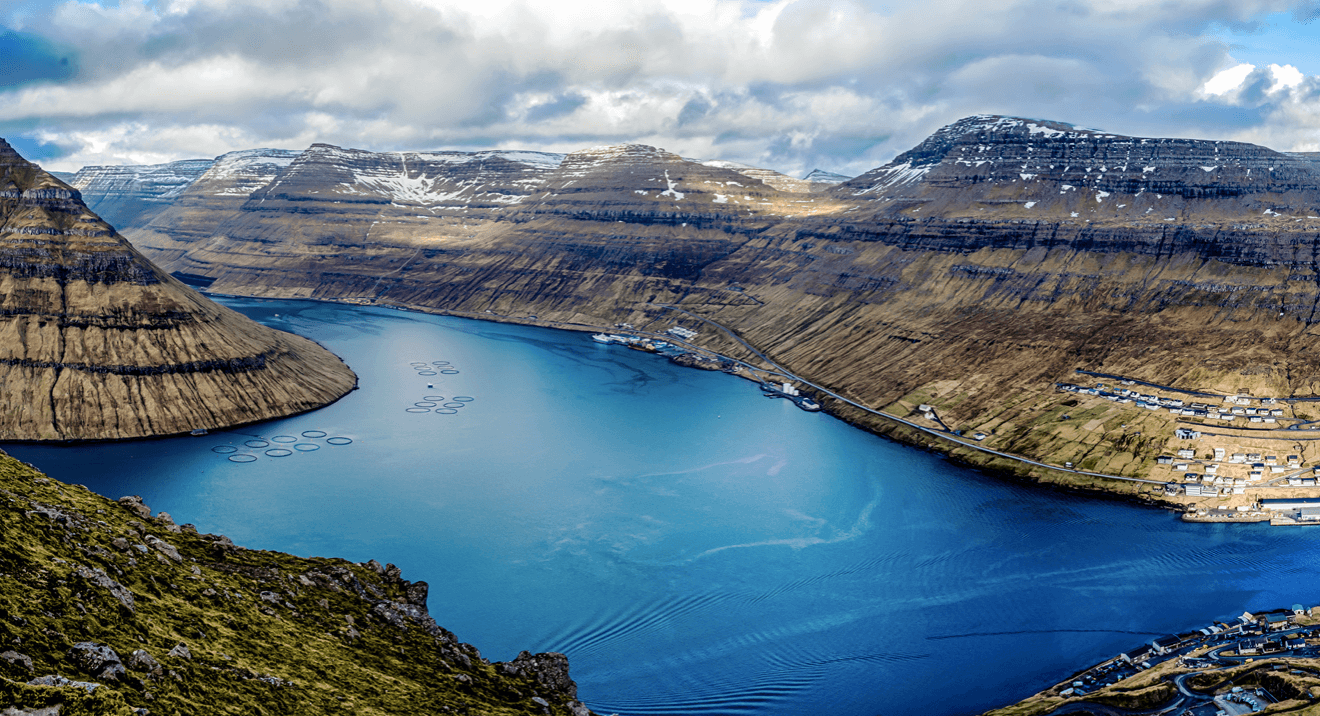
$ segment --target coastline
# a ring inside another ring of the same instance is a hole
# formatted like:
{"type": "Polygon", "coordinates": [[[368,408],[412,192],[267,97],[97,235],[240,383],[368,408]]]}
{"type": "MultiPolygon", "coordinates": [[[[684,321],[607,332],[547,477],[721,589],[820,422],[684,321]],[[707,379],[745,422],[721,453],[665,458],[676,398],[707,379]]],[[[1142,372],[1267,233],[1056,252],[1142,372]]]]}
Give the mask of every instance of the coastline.
{"type": "MultiPolygon", "coordinates": [[[[984,471],[1003,479],[1165,510],[1182,515],[1185,521],[1246,521],[1242,520],[1198,520],[1194,514],[1188,520],[1186,505],[1163,499],[1164,481],[1105,474],[1050,465],[1022,456],[979,446],[968,440],[918,425],[901,417],[862,405],[780,367],[762,353],[722,326],[677,307],[656,304],[658,308],[674,310],[723,330],[772,367],[756,366],[744,360],[687,342],[674,336],[626,328],[628,333],[659,339],[707,357],[741,366],[744,370],[725,373],[756,383],[763,383],[773,377],[800,383],[811,388],[822,412],[864,431],[912,447],[939,454],[960,465],[984,471]]],[[[471,312],[392,302],[367,303],[346,299],[249,295],[203,290],[204,295],[247,300],[293,300],[378,308],[587,333],[619,331],[619,327],[545,320],[532,315],[514,316],[489,312],[471,312]]],[[[684,365],[706,370],[714,368],[684,365]]]]}

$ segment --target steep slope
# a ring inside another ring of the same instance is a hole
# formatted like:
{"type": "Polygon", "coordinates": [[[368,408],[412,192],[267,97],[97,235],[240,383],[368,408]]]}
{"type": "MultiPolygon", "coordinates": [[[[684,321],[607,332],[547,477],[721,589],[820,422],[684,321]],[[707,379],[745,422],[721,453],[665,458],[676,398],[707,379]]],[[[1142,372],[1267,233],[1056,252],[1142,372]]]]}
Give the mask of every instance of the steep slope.
{"type": "MultiPolygon", "coordinates": [[[[186,236],[158,222],[136,239],[171,268],[216,278],[217,290],[280,296],[302,295],[427,306],[460,313],[603,326],[625,323],[659,330],[694,320],[661,305],[672,304],[725,325],[794,372],[863,403],[931,427],[986,433],[985,444],[1062,466],[1066,462],[1115,474],[1177,478],[1153,458],[1180,445],[1173,435],[1182,417],[1055,391],[1079,367],[1186,389],[1282,397],[1320,395],[1320,289],[1320,174],[1313,160],[1241,143],[1125,137],[1042,121],[978,115],[948,126],[891,163],[823,192],[782,191],[735,168],[691,162],[655,148],[632,145],[584,150],[527,179],[521,198],[498,206],[466,207],[463,232],[429,220],[403,221],[395,198],[344,196],[338,179],[300,184],[296,203],[278,179],[259,192],[219,231],[186,236]],[[943,422],[928,421],[914,408],[934,405],[943,422]]],[[[879,431],[895,431],[894,425],[833,402],[826,407],[879,431]]],[[[1262,434],[1261,446],[1309,455],[1312,443],[1262,434]]],[[[718,331],[703,329],[699,344],[752,359],[718,331]]],[[[1295,419],[1320,418],[1307,402],[1290,406],[1295,419]]],[[[1236,447],[1252,447],[1245,432],[1236,447]]]]}
{"type": "Polygon", "coordinates": [[[0,440],[89,440],[163,435],[266,419],[308,410],[335,400],[354,386],[356,377],[340,360],[313,342],[261,326],[196,294],[155,267],[83,204],[78,193],[25,160],[0,139],[0,349],[0,440]]]}
{"type": "Polygon", "coordinates": [[[155,165],[117,166],[87,166],[76,173],[68,184],[79,191],[90,210],[114,226],[121,227],[144,224],[165,208],[194,181],[212,166],[212,159],[195,159],[155,165]]]}
{"type": "Polygon", "coordinates": [[[138,498],[126,497],[116,502],[46,477],[0,453],[0,640],[0,702],[6,714],[127,715],[132,714],[547,714],[587,716],[562,654],[522,654],[511,662],[492,664],[437,623],[427,612],[428,584],[403,579],[397,567],[243,549],[221,535],[200,534],[192,525],[176,525],[166,513],[155,515],[138,498]]]}

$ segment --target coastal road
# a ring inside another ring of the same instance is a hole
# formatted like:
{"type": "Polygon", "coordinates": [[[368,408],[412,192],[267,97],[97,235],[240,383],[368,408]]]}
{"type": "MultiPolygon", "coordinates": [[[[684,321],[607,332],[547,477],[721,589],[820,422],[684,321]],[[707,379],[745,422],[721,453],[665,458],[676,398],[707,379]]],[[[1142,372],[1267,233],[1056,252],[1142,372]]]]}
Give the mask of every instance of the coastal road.
{"type": "Polygon", "coordinates": [[[810,386],[818,391],[866,412],[904,425],[928,434],[978,451],[1021,463],[1056,471],[1122,481],[1163,486],[1165,482],[1060,467],[982,446],[947,432],[934,430],[893,415],[877,410],[840,395],[829,389],[798,376],[788,371],[729,329],[714,321],[669,304],[651,304],[658,307],[676,311],[720,330],[780,373],[794,381],[810,386]]]}

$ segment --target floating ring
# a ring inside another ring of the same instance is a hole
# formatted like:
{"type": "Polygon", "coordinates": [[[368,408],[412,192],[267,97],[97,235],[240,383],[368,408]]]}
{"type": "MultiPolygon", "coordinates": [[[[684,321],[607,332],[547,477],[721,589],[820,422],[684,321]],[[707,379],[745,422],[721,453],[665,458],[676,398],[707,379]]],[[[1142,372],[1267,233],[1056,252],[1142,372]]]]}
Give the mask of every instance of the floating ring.
{"type": "Polygon", "coordinates": [[[425,408],[431,408],[435,407],[438,403],[431,401],[421,401],[414,403],[414,407],[425,408]]]}
{"type": "Polygon", "coordinates": [[[434,371],[428,370],[420,371],[418,373],[419,376],[433,376],[438,374],[434,371]]]}
{"type": "Polygon", "coordinates": [[[445,403],[442,407],[449,408],[460,408],[465,407],[465,403],[457,402],[450,403],[445,403]]]}
{"type": "Polygon", "coordinates": [[[460,372],[459,370],[451,369],[446,369],[439,372],[442,374],[448,375],[459,374],[460,372]]]}
{"type": "Polygon", "coordinates": [[[263,448],[268,447],[270,443],[268,441],[260,439],[253,440],[244,441],[244,445],[251,448],[263,448]]]}
{"type": "Polygon", "coordinates": [[[424,366],[428,365],[424,362],[411,362],[410,365],[414,367],[419,366],[424,366]]]}
{"type": "Polygon", "coordinates": [[[410,413],[423,413],[430,412],[430,408],[420,407],[411,407],[404,409],[410,413]]]}
{"type": "Polygon", "coordinates": [[[423,401],[433,401],[438,402],[444,400],[444,396],[424,396],[423,401]]]}
{"type": "Polygon", "coordinates": [[[447,366],[452,364],[448,361],[433,361],[431,365],[440,366],[447,366]]]}
{"type": "Polygon", "coordinates": [[[345,437],[331,437],[326,440],[327,444],[336,445],[347,445],[352,443],[352,439],[345,437]]]}
{"type": "Polygon", "coordinates": [[[437,408],[434,412],[441,414],[456,414],[458,411],[452,408],[437,408]]]}
{"type": "Polygon", "coordinates": [[[297,437],[284,435],[274,436],[271,440],[278,443],[292,443],[297,442],[297,437]]]}
{"type": "Polygon", "coordinates": [[[247,463],[254,462],[258,459],[256,456],[249,454],[237,454],[229,456],[228,460],[237,463],[247,463]]]}
{"type": "Polygon", "coordinates": [[[321,447],[319,445],[307,443],[301,443],[293,445],[294,449],[303,452],[308,452],[317,450],[321,447]]]}
{"type": "Polygon", "coordinates": [[[282,448],[274,448],[265,451],[265,454],[272,457],[283,457],[292,455],[293,451],[282,448]]]}
{"type": "Polygon", "coordinates": [[[222,446],[217,446],[212,448],[212,451],[218,454],[229,454],[237,452],[238,448],[228,445],[224,445],[222,446]]]}
{"type": "Polygon", "coordinates": [[[310,430],[308,431],[304,431],[300,434],[304,437],[311,438],[324,438],[327,434],[326,432],[317,430],[310,430]]]}
{"type": "Polygon", "coordinates": [[[456,396],[452,398],[453,401],[466,403],[471,402],[475,400],[475,398],[467,396],[456,396]]]}

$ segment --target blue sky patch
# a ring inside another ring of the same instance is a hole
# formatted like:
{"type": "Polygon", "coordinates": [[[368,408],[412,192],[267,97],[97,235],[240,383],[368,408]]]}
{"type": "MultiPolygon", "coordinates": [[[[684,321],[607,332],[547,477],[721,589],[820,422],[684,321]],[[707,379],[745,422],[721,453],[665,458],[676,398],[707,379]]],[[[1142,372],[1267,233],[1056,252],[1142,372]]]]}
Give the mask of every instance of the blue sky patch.
{"type": "Polygon", "coordinates": [[[38,35],[8,30],[0,31],[0,90],[9,89],[40,81],[58,81],[71,78],[76,74],[77,66],[76,57],[70,52],[62,52],[54,45],[38,35]]]}

